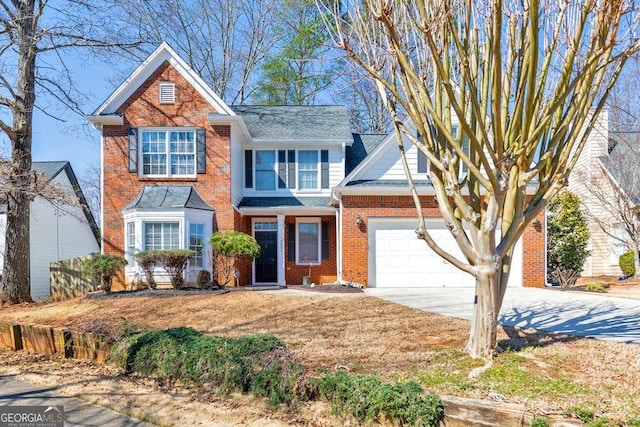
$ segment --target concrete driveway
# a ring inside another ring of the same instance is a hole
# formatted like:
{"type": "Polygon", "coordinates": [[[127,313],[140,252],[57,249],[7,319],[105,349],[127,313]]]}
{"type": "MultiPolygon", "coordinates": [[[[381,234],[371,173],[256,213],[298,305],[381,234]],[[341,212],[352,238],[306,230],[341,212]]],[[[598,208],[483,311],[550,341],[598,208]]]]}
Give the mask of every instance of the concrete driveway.
{"type": "MultiPolygon", "coordinates": [[[[640,300],[626,299],[543,288],[515,288],[508,288],[499,319],[499,323],[506,326],[514,326],[570,335],[590,337],[607,340],[640,344],[640,300]]],[[[405,288],[394,288],[378,289],[372,288],[365,291],[367,295],[378,297],[387,301],[430,312],[466,319],[471,319],[473,307],[474,288],[427,288],[423,289],[405,288]]]]}

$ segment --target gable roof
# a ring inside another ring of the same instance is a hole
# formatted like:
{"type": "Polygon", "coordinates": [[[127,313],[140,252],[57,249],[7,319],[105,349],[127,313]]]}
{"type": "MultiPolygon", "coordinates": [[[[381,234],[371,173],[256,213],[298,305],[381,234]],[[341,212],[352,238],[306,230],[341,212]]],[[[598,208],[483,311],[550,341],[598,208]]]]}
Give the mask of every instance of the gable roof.
{"type": "Polygon", "coordinates": [[[248,130],[254,141],[266,140],[284,142],[292,141],[299,142],[324,142],[329,141],[349,143],[353,141],[346,106],[336,105],[280,106],[246,105],[235,105],[230,107],[237,115],[241,116],[248,130]]]}
{"type": "Polygon", "coordinates": [[[368,134],[353,133],[353,145],[346,147],[345,160],[345,174],[348,175],[379,145],[380,145],[389,134],[374,133],[368,134]]]}
{"type": "MultiPolygon", "coordinates": [[[[624,171],[624,165],[628,164],[631,169],[635,170],[640,164],[640,132],[610,132],[609,137],[609,146],[608,148],[609,156],[604,156],[600,159],[607,172],[611,175],[627,194],[633,204],[640,205],[640,189],[638,185],[632,185],[633,188],[623,188],[630,186],[625,184],[630,178],[624,171]]],[[[633,179],[634,183],[636,183],[636,179],[633,179]]]]}
{"type": "MultiPolygon", "coordinates": [[[[42,174],[49,180],[53,180],[62,172],[66,173],[68,179],[72,186],[74,193],[79,201],[84,215],[98,244],[100,245],[100,232],[90,209],[82,191],[79,183],[69,161],[34,161],[32,164],[32,171],[42,174]]],[[[6,200],[0,198],[0,205],[6,204],[6,200]]],[[[6,213],[6,205],[5,208],[1,213],[6,213]]]]}
{"type": "Polygon", "coordinates": [[[120,116],[115,113],[121,105],[166,61],[172,65],[194,88],[197,92],[215,108],[218,113],[234,116],[234,113],[224,102],[204,81],[166,42],[162,42],[159,47],[146,58],[101,105],[90,115],[85,118],[95,124],[118,124],[110,122],[116,120],[120,116]]]}
{"type": "Polygon", "coordinates": [[[145,186],[127,206],[122,210],[125,211],[136,209],[178,209],[183,208],[205,210],[213,211],[214,209],[206,203],[192,186],[145,186]]]}

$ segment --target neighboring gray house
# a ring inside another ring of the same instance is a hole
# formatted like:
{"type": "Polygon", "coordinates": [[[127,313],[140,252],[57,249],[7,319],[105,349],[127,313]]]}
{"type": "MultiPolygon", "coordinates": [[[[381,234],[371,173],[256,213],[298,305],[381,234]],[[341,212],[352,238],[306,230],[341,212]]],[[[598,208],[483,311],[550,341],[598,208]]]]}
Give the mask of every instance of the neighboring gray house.
{"type": "MultiPolygon", "coordinates": [[[[61,208],[41,198],[36,198],[31,202],[30,243],[31,251],[30,258],[31,296],[35,299],[44,299],[50,295],[49,270],[51,262],[72,258],[100,251],[99,242],[100,236],[98,228],[90,211],[75,175],[68,160],[56,162],[33,162],[32,170],[43,175],[63,188],[68,188],[72,190],[83,208],[72,206],[61,208]]],[[[6,225],[6,201],[0,203],[0,272],[3,271],[6,225]]]]}

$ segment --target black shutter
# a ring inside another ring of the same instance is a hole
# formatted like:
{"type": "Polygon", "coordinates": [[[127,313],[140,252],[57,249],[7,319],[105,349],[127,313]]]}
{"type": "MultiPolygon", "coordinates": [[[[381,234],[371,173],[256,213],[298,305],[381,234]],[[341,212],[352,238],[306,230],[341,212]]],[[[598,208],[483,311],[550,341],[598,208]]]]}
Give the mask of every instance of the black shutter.
{"type": "Polygon", "coordinates": [[[329,223],[324,220],[321,224],[321,248],[322,260],[329,260],[329,223]]]}
{"type": "Polygon", "coordinates": [[[328,154],[328,150],[321,150],[321,188],[326,189],[324,188],[329,188],[329,169],[328,154]]]}
{"type": "Polygon", "coordinates": [[[295,258],[296,250],[296,241],[295,224],[291,223],[287,225],[288,240],[287,261],[295,261],[296,257],[295,258]]]}
{"type": "Polygon", "coordinates": [[[417,157],[417,172],[420,173],[427,173],[427,158],[425,154],[419,149],[416,150],[418,150],[417,157]]]}
{"type": "Polygon", "coordinates": [[[206,136],[204,128],[198,128],[196,131],[196,149],[197,171],[198,174],[202,174],[206,173],[206,136]]]}
{"type": "Polygon", "coordinates": [[[128,136],[129,140],[128,151],[129,156],[128,163],[128,172],[138,172],[138,128],[130,127],[128,131],[128,136]]]}
{"type": "Polygon", "coordinates": [[[286,151],[284,150],[278,150],[278,188],[287,188],[286,180],[287,178],[286,151]]]}
{"type": "Polygon", "coordinates": [[[245,188],[253,188],[253,150],[245,150],[244,155],[245,153],[245,188]]]}
{"type": "Polygon", "coordinates": [[[288,150],[288,188],[292,189],[296,189],[296,182],[295,175],[296,165],[295,161],[296,156],[295,154],[295,150],[288,150]]]}
{"type": "MultiPolygon", "coordinates": [[[[417,147],[416,146],[417,152],[417,173],[427,173],[427,158],[425,154],[417,147]]],[[[422,136],[418,133],[417,136],[418,141],[421,143],[423,142],[422,136]]]]}

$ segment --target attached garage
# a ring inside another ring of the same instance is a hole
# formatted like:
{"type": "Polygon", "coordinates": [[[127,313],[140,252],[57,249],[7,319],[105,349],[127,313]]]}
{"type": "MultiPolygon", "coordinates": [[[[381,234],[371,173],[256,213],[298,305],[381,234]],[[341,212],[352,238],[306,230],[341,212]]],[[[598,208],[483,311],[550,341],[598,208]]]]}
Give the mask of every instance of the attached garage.
{"type": "MultiPolygon", "coordinates": [[[[417,239],[415,232],[417,220],[402,218],[370,218],[368,224],[368,244],[369,286],[378,288],[389,287],[470,287],[475,285],[474,278],[458,269],[431,250],[424,241],[417,239]]],[[[460,259],[464,259],[455,241],[441,219],[428,219],[427,226],[432,236],[439,246],[460,259]]],[[[522,248],[519,241],[515,249],[509,286],[522,286],[522,248]]]]}

